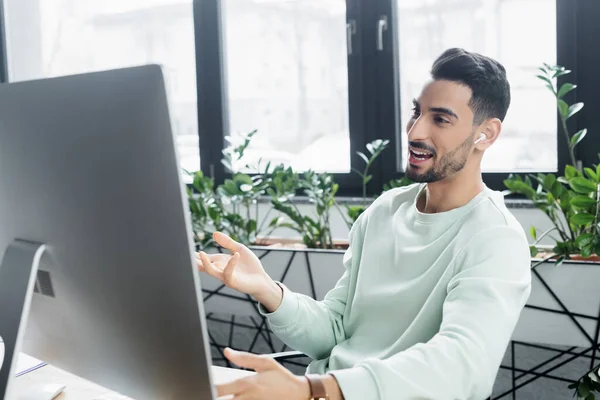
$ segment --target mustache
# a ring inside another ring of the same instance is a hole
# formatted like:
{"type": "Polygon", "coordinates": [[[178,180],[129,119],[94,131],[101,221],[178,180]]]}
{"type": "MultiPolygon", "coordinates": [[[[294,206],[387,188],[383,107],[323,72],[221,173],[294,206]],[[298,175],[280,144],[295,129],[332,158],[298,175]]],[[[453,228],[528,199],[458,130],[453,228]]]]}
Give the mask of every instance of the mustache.
{"type": "Polygon", "coordinates": [[[424,150],[430,153],[434,156],[436,156],[436,152],[435,149],[432,148],[421,142],[416,142],[410,141],[408,142],[411,147],[416,148],[423,150],[424,150]]]}

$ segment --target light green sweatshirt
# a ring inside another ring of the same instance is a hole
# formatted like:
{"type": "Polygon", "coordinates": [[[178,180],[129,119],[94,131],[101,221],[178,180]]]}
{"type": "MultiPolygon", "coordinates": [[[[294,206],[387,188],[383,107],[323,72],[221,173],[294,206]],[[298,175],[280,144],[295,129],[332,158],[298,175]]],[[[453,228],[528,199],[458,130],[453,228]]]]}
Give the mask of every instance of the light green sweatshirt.
{"type": "Polygon", "coordinates": [[[508,343],[531,289],[530,258],[527,239],[521,226],[505,206],[502,194],[486,188],[463,207],[436,214],[423,214],[416,209],[417,194],[426,187],[423,183],[390,190],[377,199],[359,218],[350,231],[350,246],[344,257],[345,273],[323,301],[318,302],[309,297],[292,292],[284,286],[283,300],[278,309],[270,314],[259,304],[259,310],[267,317],[272,331],[289,346],[315,359],[309,366],[307,373],[330,373],[335,376],[346,400],[465,399],[482,400],[489,396],[508,343]]]}

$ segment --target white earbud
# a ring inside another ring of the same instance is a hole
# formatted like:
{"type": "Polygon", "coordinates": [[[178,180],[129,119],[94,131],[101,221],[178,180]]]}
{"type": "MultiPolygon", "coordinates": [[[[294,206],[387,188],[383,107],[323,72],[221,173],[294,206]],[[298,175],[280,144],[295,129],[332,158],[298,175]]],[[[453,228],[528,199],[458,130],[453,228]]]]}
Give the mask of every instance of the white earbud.
{"type": "Polygon", "coordinates": [[[480,137],[473,143],[476,144],[477,144],[482,141],[486,139],[488,137],[483,133],[481,133],[480,137]]]}

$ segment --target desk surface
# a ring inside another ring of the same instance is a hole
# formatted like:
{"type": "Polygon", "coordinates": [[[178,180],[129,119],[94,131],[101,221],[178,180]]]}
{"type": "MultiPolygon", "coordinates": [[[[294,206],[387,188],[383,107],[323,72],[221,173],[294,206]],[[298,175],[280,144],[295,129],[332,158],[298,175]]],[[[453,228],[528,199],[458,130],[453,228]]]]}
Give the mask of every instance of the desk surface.
{"type": "MultiPolygon", "coordinates": [[[[13,380],[13,393],[19,393],[24,391],[33,384],[57,383],[66,384],[67,386],[62,394],[56,397],[55,400],[130,400],[130,398],[119,395],[95,384],[52,366],[47,365],[23,375],[13,380]]],[[[252,372],[213,366],[213,376],[216,383],[222,383],[253,374],[252,372]]]]}

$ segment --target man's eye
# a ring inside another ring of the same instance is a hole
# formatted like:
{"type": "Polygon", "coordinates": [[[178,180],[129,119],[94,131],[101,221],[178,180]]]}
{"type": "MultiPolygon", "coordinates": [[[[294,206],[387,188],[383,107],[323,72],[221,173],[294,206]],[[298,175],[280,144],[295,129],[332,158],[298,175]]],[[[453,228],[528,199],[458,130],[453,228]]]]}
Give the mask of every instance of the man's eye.
{"type": "Polygon", "coordinates": [[[435,122],[439,124],[445,124],[449,123],[449,121],[441,117],[437,116],[434,119],[435,122]]]}
{"type": "Polygon", "coordinates": [[[421,113],[420,114],[420,110],[415,107],[413,107],[412,112],[411,118],[415,118],[415,119],[419,117],[421,113]]]}

